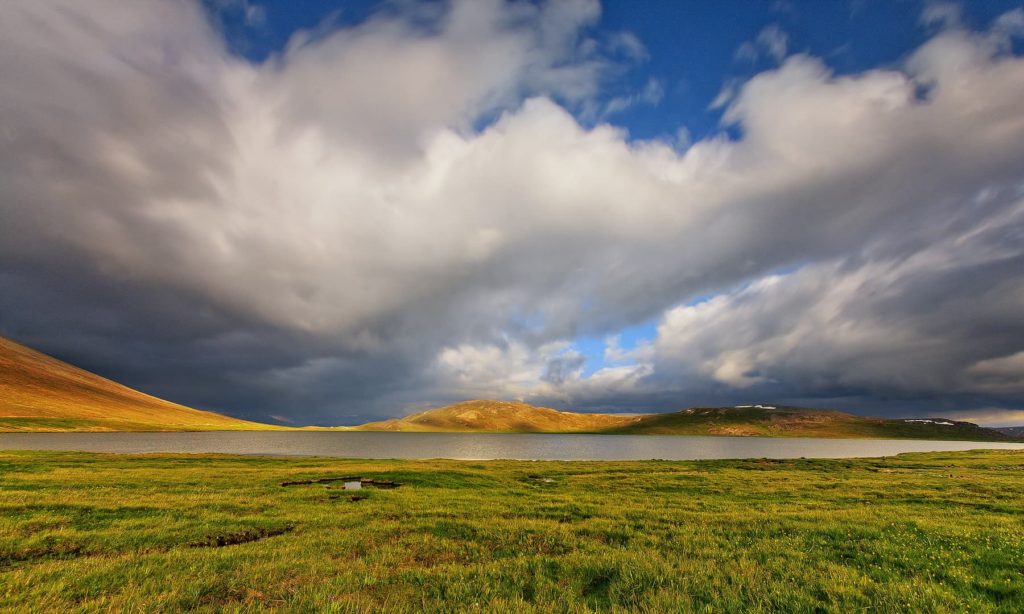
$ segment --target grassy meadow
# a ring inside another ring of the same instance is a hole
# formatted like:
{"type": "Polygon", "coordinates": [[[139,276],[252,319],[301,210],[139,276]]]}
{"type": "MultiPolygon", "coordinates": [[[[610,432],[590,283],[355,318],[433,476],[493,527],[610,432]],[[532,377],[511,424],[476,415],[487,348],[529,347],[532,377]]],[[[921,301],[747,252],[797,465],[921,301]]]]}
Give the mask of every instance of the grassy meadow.
{"type": "Polygon", "coordinates": [[[195,455],[111,455],[53,452],[0,452],[0,611],[174,611],[183,610],[579,612],[596,611],[1023,611],[1024,600],[1024,451],[905,454],[883,459],[838,460],[642,462],[383,461],[195,455]],[[313,481],[346,476],[400,484],[346,492],[338,481],[313,481]]]}

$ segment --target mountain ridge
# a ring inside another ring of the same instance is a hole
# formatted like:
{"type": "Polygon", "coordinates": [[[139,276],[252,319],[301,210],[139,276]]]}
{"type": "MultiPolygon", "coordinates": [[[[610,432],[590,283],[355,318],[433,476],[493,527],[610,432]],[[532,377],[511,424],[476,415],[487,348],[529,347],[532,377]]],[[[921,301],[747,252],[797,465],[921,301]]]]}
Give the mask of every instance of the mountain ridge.
{"type": "Polygon", "coordinates": [[[973,423],[936,418],[895,419],[860,416],[835,410],[764,404],[726,407],[691,407],[676,412],[641,414],[591,414],[563,411],[516,402],[491,400],[471,400],[419,412],[406,417],[373,422],[346,428],[345,430],[402,432],[569,433],[791,437],[939,439],[989,441],[1016,441],[1014,437],[973,423]]]}
{"type": "Polygon", "coordinates": [[[75,366],[6,338],[0,335],[0,431],[167,431],[200,430],[276,430],[277,426],[243,420],[208,411],[194,409],[141,392],[75,366]]]}
{"type": "Polygon", "coordinates": [[[834,410],[758,404],[729,407],[693,407],[674,412],[642,414],[570,412],[513,401],[477,399],[421,411],[409,416],[344,427],[286,427],[238,419],[213,412],[195,409],[152,396],[69,364],[0,336],[0,432],[35,431],[127,431],[278,430],[421,432],[657,434],[688,435],[790,437],[911,438],[986,441],[1024,441],[1022,437],[965,422],[936,418],[887,419],[859,416],[834,410]]]}

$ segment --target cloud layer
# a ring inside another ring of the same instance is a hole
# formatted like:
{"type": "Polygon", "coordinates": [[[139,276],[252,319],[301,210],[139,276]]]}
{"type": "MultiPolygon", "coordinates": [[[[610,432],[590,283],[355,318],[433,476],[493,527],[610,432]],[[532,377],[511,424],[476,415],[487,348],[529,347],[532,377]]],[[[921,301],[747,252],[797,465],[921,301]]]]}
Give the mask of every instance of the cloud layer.
{"type": "MultiPolygon", "coordinates": [[[[462,1],[446,6],[402,5],[358,25],[296,35],[283,52],[258,65],[233,56],[200,7],[186,2],[7,3],[0,18],[0,316],[4,332],[172,398],[260,419],[272,413],[302,422],[336,423],[398,413],[411,404],[481,396],[515,397],[579,407],[674,408],[702,400],[730,401],[760,396],[822,402],[840,399],[867,411],[924,410],[938,398],[944,411],[1024,405],[1024,84],[1024,61],[1010,52],[1023,15],[1008,13],[984,33],[949,24],[898,67],[836,76],[820,58],[786,54],[785,44],[765,47],[782,64],[743,83],[723,114],[739,138],[715,137],[689,145],[633,139],[612,124],[584,125],[576,118],[611,109],[601,85],[646,53],[636,38],[595,32],[600,6],[581,0],[541,4],[462,1]],[[601,336],[653,319],[657,335],[625,351],[610,341],[605,367],[588,371],[572,341],[580,335],[601,336]]],[[[630,102],[661,99],[641,91],[630,102]]]]}

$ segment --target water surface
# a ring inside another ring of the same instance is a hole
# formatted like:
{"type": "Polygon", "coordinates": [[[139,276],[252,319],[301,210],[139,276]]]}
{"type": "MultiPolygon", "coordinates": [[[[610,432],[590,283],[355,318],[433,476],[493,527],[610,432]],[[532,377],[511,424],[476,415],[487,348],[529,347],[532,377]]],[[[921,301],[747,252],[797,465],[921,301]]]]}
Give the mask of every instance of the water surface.
{"type": "Polygon", "coordinates": [[[210,453],[416,459],[436,458],[470,460],[503,459],[534,460],[682,460],[748,458],[835,458],[887,456],[905,452],[948,451],[979,449],[1024,449],[1022,443],[946,441],[685,436],[640,436],[618,435],[339,432],[199,432],[195,433],[0,433],[0,449],[67,450],[118,453],[210,453]]]}

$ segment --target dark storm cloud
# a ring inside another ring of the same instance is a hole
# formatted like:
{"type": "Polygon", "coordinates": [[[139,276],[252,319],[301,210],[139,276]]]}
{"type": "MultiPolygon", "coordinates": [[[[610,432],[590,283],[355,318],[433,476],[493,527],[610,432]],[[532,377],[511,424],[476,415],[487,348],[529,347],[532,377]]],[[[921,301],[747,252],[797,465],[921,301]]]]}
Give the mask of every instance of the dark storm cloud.
{"type": "Polygon", "coordinates": [[[615,126],[582,127],[568,110],[590,109],[614,61],[587,33],[600,11],[595,2],[582,1],[539,5],[468,2],[379,16],[357,26],[295,38],[284,53],[256,66],[231,55],[198,6],[188,3],[8,3],[0,20],[0,331],[171,399],[262,419],[274,413],[300,422],[337,423],[399,413],[404,406],[471,396],[517,397],[585,407],[672,408],[704,400],[793,399],[888,412],[917,411],[941,396],[947,411],[1021,407],[1024,396],[1024,293],[1020,272],[1024,251],[1024,61],[1010,53],[1016,12],[981,34],[948,27],[911,56],[902,68],[838,77],[814,57],[793,56],[739,88],[724,116],[744,133],[740,141],[714,137],[681,151],[661,141],[632,143],[615,126]],[[627,352],[609,344],[609,366],[588,374],[571,341],[577,334],[604,335],[651,318],[660,321],[656,337],[627,352]]]}

